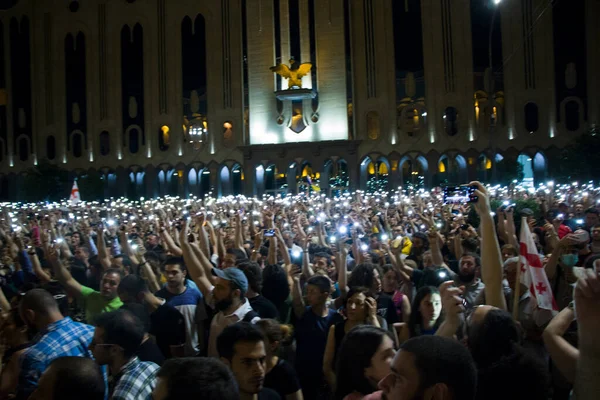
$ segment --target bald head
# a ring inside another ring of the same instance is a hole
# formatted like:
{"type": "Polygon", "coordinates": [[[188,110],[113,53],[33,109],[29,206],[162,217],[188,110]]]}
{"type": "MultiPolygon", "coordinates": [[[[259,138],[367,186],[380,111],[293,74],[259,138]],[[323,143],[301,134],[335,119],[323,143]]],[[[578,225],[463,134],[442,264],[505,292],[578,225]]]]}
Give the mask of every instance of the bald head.
{"type": "Polygon", "coordinates": [[[31,289],[21,298],[20,307],[21,313],[29,310],[40,316],[47,316],[53,313],[60,313],[57,301],[55,299],[51,293],[43,289],[31,289]]]}

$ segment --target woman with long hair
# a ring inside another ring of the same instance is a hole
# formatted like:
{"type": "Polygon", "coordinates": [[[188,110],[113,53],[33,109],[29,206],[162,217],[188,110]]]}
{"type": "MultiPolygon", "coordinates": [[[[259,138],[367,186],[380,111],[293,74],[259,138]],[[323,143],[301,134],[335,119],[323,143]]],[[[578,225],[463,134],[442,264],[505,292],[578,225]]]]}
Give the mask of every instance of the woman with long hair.
{"type": "Polygon", "coordinates": [[[394,324],[398,337],[399,344],[413,337],[424,335],[434,335],[437,330],[443,321],[441,317],[442,306],[440,293],[438,289],[432,286],[423,286],[417,293],[412,304],[412,311],[408,323],[402,323],[394,324]]]}
{"type": "Polygon", "coordinates": [[[383,292],[391,297],[393,302],[400,322],[408,322],[410,317],[411,309],[410,302],[407,295],[404,294],[400,289],[400,283],[401,279],[400,272],[394,268],[391,264],[386,264],[382,266],[383,275],[382,286],[383,292]]]}
{"type": "Polygon", "coordinates": [[[266,356],[266,374],[264,382],[264,386],[274,390],[285,400],[303,400],[303,396],[299,381],[296,372],[291,364],[279,357],[280,346],[290,342],[293,334],[292,326],[281,324],[277,321],[273,319],[261,319],[255,324],[263,333],[265,337],[266,356]]]}
{"type": "Polygon", "coordinates": [[[354,328],[346,335],[341,345],[336,368],[337,383],[334,400],[381,400],[381,392],[377,392],[378,383],[389,374],[392,361],[395,354],[393,339],[388,331],[370,325],[363,325],[354,328]]]}
{"type": "Polygon", "coordinates": [[[338,350],[346,333],[359,325],[372,325],[377,327],[381,327],[376,314],[377,309],[376,302],[370,295],[370,290],[364,287],[350,288],[346,298],[344,310],[346,319],[331,326],[329,330],[323,363],[323,372],[331,388],[335,388],[336,380],[334,371],[338,350]]]}

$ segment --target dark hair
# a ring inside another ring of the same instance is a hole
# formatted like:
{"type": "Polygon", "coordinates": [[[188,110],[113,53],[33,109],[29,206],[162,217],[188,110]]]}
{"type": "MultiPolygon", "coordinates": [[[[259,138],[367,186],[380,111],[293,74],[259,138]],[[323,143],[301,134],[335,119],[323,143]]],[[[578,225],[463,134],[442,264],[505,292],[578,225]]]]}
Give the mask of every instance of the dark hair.
{"type": "Polygon", "coordinates": [[[479,256],[475,253],[471,252],[467,252],[462,255],[461,258],[462,259],[466,257],[472,257],[474,260],[476,267],[480,267],[481,265],[481,260],[479,256]]]}
{"type": "Polygon", "coordinates": [[[588,208],[585,212],[585,214],[593,214],[599,217],[600,213],[596,208],[592,207],[590,208],[588,208]]]}
{"type": "Polygon", "coordinates": [[[515,257],[519,256],[519,252],[513,245],[509,244],[506,244],[501,247],[501,251],[506,251],[511,252],[514,257],[515,257]]]}
{"type": "Polygon", "coordinates": [[[454,399],[471,400],[475,398],[477,382],[477,371],[469,351],[457,341],[444,337],[427,335],[411,338],[400,346],[400,352],[407,352],[413,355],[415,360],[415,366],[419,374],[420,387],[418,391],[422,391],[438,383],[446,384],[454,399]]]}
{"type": "Polygon", "coordinates": [[[168,393],[164,400],[177,400],[186,398],[190,398],[210,400],[239,400],[239,391],[237,383],[231,371],[219,360],[215,358],[208,358],[204,357],[198,358],[189,357],[187,358],[175,358],[166,361],[157,373],[157,377],[165,379],[168,393]]]}
{"type": "Polygon", "coordinates": [[[479,247],[480,243],[478,239],[472,238],[466,238],[461,241],[461,245],[463,249],[464,249],[466,253],[475,253],[479,247]]]}
{"type": "Polygon", "coordinates": [[[44,289],[33,289],[26,292],[20,302],[20,308],[33,310],[37,314],[44,316],[48,316],[52,312],[59,312],[59,308],[57,302],[51,293],[44,289]]]}
{"type": "Polygon", "coordinates": [[[119,309],[122,310],[127,311],[134,315],[141,323],[144,329],[145,334],[146,333],[150,332],[151,326],[151,322],[150,315],[146,309],[144,305],[137,303],[128,303],[130,304],[125,304],[119,309]]]}
{"type": "Polygon", "coordinates": [[[247,253],[237,248],[230,248],[226,250],[226,254],[231,254],[235,256],[236,258],[236,263],[243,261],[248,259],[247,253]]]}
{"type": "Polygon", "coordinates": [[[281,266],[274,264],[276,265],[267,265],[262,272],[263,277],[262,282],[262,295],[273,303],[277,309],[288,299],[290,292],[290,288],[286,272],[281,266]]]}
{"type": "MultiPolygon", "coordinates": [[[[435,293],[439,294],[439,290],[435,287],[431,286],[424,286],[419,289],[416,294],[411,306],[411,312],[408,323],[408,328],[410,333],[410,337],[414,337],[422,335],[422,315],[420,311],[420,304],[424,298],[430,295],[435,293]]],[[[439,316],[434,325],[433,329],[437,330],[441,324],[443,319],[441,315],[439,316]]]]}
{"type": "Polygon", "coordinates": [[[476,398],[482,400],[500,400],[510,398],[517,400],[525,399],[530,400],[544,400],[551,398],[550,393],[551,381],[548,368],[541,359],[522,348],[518,347],[518,350],[508,356],[502,358],[485,368],[480,368],[478,374],[477,394],[476,398]],[[510,385],[498,385],[498,382],[510,382],[510,385]],[[514,388],[519,388],[516,393],[514,388]]]}
{"type": "Polygon", "coordinates": [[[307,280],[307,285],[313,285],[319,288],[319,290],[323,293],[327,292],[328,293],[332,292],[331,291],[331,281],[327,277],[319,275],[316,275],[307,280]]]}
{"type": "Polygon", "coordinates": [[[124,275],[125,276],[122,270],[118,268],[109,268],[102,274],[102,278],[103,277],[110,274],[118,275],[120,279],[123,279],[124,275]]]}
{"type": "Polygon", "coordinates": [[[41,288],[49,292],[53,296],[56,301],[58,305],[59,310],[63,316],[69,316],[69,299],[67,294],[63,287],[59,282],[52,281],[42,285],[41,288]]]}
{"type": "Polygon", "coordinates": [[[255,293],[260,294],[262,290],[262,270],[258,263],[251,261],[246,260],[236,265],[238,266],[236,267],[243,272],[247,279],[249,288],[255,292],[255,293]]]}
{"type": "Polygon", "coordinates": [[[521,341],[521,337],[519,329],[510,314],[506,311],[498,309],[490,309],[480,323],[473,323],[467,327],[468,336],[467,340],[469,348],[479,369],[484,368],[499,360],[512,354],[516,351],[516,347],[521,341]]]}
{"type": "Polygon", "coordinates": [[[69,357],[59,357],[51,362],[47,370],[51,368],[55,371],[55,379],[52,390],[54,399],[69,400],[78,400],[82,399],[91,400],[103,400],[105,389],[103,374],[99,366],[93,359],[85,357],[67,356],[69,357]]]}
{"type": "Polygon", "coordinates": [[[277,320],[273,319],[261,319],[254,324],[261,330],[265,337],[270,343],[277,342],[281,344],[286,344],[290,343],[293,337],[293,328],[291,325],[281,324],[277,320]]]}
{"type": "Polygon", "coordinates": [[[145,280],[139,276],[135,275],[128,275],[122,279],[118,287],[118,292],[125,293],[133,297],[137,297],[139,293],[144,292],[148,292],[149,290],[148,286],[145,280]]]}
{"type": "Polygon", "coordinates": [[[164,261],[163,266],[170,265],[177,265],[181,268],[179,269],[183,272],[186,272],[187,270],[183,257],[169,257],[164,261]]]}
{"type": "Polygon", "coordinates": [[[383,275],[387,274],[389,271],[393,271],[395,275],[398,282],[400,282],[402,279],[400,274],[396,268],[394,268],[394,266],[390,264],[386,264],[381,267],[383,273],[382,274],[382,278],[383,280],[383,275]]]}
{"type": "Polygon", "coordinates": [[[361,286],[363,287],[372,288],[375,279],[375,275],[374,271],[377,270],[381,278],[383,275],[379,267],[373,264],[368,263],[364,263],[356,266],[352,271],[348,279],[348,287],[357,287],[361,286]]]}
{"type": "Polygon", "coordinates": [[[219,356],[231,361],[235,353],[235,344],[239,342],[248,342],[252,343],[257,342],[264,341],[264,337],[261,331],[257,327],[250,323],[246,322],[239,322],[225,328],[217,338],[217,348],[219,356]]]}
{"type": "Polygon", "coordinates": [[[337,385],[334,399],[341,400],[350,393],[356,391],[364,395],[369,394],[377,390],[364,375],[364,370],[370,366],[372,358],[381,344],[385,336],[389,337],[393,343],[393,339],[388,331],[377,327],[366,325],[359,325],[348,332],[342,341],[338,353],[336,367],[337,385]]]}
{"type": "Polygon", "coordinates": [[[95,325],[99,328],[104,329],[104,335],[103,339],[105,344],[112,344],[120,346],[123,350],[124,356],[128,358],[134,355],[139,348],[143,339],[145,333],[141,322],[135,315],[128,311],[124,310],[119,310],[101,314],[95,318],[95,325]]]}
{"type": "Polygon", "coordinates": [[[324,258],[327,264],[327,265],[331,264],[331,255],[325,252],[321,251],[319,251],[313,255],[313,261],[315,257],[324,258]]]}
{"type": "Polygon", "coordinates": [[[413,240],[414,238],[418,238],[421,239],[423,242],[423,246],[424,250],[430,249],[429,248],[429,239],[427,235],[425,233],[421,232],[415,232],[412,236],[413,240]]]}
{"type": "Polygon", "coordinates": [[[373,295],[370,289],[366,287],[351,287],[346,295],[344,299],[344,300],[343,304],[345,308],[348,301],[353,295],[358,294],[364,294],[366,298],[367,297],[373,297],[373,295]]]}

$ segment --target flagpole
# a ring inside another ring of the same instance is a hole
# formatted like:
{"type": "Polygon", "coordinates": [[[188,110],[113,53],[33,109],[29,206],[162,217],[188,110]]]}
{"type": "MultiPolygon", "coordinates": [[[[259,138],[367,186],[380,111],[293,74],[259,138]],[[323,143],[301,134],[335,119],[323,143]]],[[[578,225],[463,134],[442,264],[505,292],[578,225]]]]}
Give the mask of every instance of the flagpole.
{"type": "Polygon", "coordinates": [[[518,322],[519,310],[520,291],[521,283],[521,272],[523,264],[521,260],[521,256],[519,256],[519,261],[517,265],[517,272],[515,284],[515,287],[513,291],[513,306],[512,315],[514,320],[518,322]]]}

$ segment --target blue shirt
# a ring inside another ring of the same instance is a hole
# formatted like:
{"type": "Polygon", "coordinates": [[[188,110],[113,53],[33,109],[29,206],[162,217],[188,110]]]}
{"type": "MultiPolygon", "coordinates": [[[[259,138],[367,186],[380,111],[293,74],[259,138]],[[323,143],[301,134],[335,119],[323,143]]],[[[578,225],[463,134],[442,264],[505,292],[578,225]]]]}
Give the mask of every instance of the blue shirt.
{"type": "Polygon", "coordinates": [[[319,316],[312,311],[311,307],[306,307],[306,311],[302,317],[296,321],[295,327],[297,343],[296,360],[296,370],[299,375],[313,375],[322,376],[323,357],[325,350],[327,338],[330,326],[341,320],[341,316],[334,310],[328,308],[328,313],[326,317],[319,316]]]}
{"type": "Polygon", "coordinates": [[[27,398],[35,389],[41,376],[51,362],[58,358],[68,356],[76,356],[93,358],[91,351],[88,349],[93,337],[95,328],[89,325],[72,321],[68,316],[61,320],[51,324],[47,327],[45,331],[41,332],[32,340],[35,344],[28,348],[22,355],[20,359],[21,370],[18,380],[18,398],[27,398]]]}

